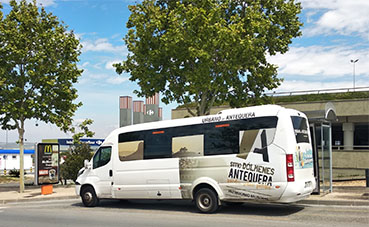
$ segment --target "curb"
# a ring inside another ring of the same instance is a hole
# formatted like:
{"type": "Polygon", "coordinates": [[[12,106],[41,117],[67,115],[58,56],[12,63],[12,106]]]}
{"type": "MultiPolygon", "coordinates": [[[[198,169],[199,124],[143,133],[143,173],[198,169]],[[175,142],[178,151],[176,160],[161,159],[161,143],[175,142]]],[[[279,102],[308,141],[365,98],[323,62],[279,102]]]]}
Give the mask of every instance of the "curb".
{"type": "Polygon", "coordinates": [[[18,203],[19,202],[30,202],[41,201],[58,200],[72,199],[76,199],[80,198],[79,196],[75,195],[71,196],[68,196],[52,197],[34,198],[26,199],[14,199],[4,200],[0,200],[0,204],[18,203]]]}
{"type": "Polygon", "coordinates": [[[295,204],[306,205],[322,205],[339,206],[368,206],[369,208],[369,201],[355,200],[303,200],[298,202],[295,204]]]}
{"type": "MultiPolygon", "coordinates": [[[[352,200],[304,200],[297,202],[294,204],[301,205],[315,205],[336,206],[346,206],[365,207],[369,207],[369,201],[365,201],[357,200],[358,201],[352,200]]],[[[39,198],[22,199],[18,199],[0,200],[0,204],[5,204],[21,202],[26,202],[43,201],[58,200],[75,199],[79,199],[80,197],[76,195],[63,196],[57,197],[46,197],[47,195],[45,197],[39,198]]]]}

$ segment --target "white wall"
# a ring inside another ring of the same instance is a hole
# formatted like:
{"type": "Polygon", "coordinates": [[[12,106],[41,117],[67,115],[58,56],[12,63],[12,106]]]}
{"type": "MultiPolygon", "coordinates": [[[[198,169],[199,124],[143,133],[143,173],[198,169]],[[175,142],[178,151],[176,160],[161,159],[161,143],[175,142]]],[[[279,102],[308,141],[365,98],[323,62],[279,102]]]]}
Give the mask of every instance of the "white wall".
{"type": "MultiPolygon", "coordinates": [[[[2,172],[5,168],[7,171],[7,172],[13,169],[19,169],[20,165],[20,155],[18,154],[0,154],[0,169],[2,172]],[[4,155],[8,156],[7,157],[4,161],[4,155]]],[[[31,169],[32,168],[34,172],[33,159],[31,154],[24,154],[24,169],[27,170],[31,169]]]]}

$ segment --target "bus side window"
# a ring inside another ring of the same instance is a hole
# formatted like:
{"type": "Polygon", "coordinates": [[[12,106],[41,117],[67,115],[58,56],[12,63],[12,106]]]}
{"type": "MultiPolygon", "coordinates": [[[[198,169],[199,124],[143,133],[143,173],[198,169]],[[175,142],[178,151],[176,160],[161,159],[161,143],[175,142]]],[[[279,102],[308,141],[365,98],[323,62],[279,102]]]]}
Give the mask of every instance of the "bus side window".
{"type": "Polygon", "coordinates": [[[146,132],[145,140],[144,155],[144,159],[169,158],[171,157],[171,138],[170,138],[168,133],[166,130],[158,129],[159,130],[155,130],[146,132]]]}
{"type": "Polygon", "coordinates": [[[246,131],[239,131],[239,155],[237,155],[237,157],[244,158],[246,158],[248,154],[251,150],[258,134],[259,130],[248,130],[246,131]]]}
{"type": "Polygon", "coordinates": [[[211,129],[209,127],[205,133],[205,155],[215,155],[230,154],[234,154],[238,153],[239,141],[238,129],[230,124],[213,124],[211,129]]]}
{"type": "Polygon", "coordinates": [[[95,169],[97,168],[105,165],[110,161],[111,157],[111,147],[101,147],[95,154],[93,160],[93,169],[95,169]]]}
{"type": "Polygon", "coordinates": [[[119,153],[119,157],[120,161],[143,160],[144,141],[142,140],[138,140],[140,141],[121,142],[118,146],[119,153]]]}
{"type": "Polygon", "coordinates": [[[182,157],[186,157],[203,156],[204,152],[204,135],[190,135],[192,136],[187,136],[173,137],[172,140],[172,156],[173,158],[182,157]]]}

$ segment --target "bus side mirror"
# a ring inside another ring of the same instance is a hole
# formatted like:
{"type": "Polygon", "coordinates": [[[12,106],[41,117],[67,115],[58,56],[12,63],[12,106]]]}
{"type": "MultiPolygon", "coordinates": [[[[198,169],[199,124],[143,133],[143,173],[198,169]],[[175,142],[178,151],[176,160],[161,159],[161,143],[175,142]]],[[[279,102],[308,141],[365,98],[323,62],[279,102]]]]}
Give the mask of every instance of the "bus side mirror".
{"type": "Polygon", "coordinates": [[[84,160],[84,168],[87,169],[90,167],[90,163],[89,160],[85,159],[87,160],[84,160]]]}

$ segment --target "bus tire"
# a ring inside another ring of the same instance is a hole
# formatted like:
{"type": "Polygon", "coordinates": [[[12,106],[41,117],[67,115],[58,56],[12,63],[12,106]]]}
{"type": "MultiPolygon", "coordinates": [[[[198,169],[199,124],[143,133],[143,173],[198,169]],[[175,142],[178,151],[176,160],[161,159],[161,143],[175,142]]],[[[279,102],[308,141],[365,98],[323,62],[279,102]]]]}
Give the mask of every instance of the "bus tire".
{"type": "Polygon", "coordinates": [[[195,195],[195,201],[196,205],[200,212],[205,213],[214,213],[219,207],[218,202],[218,198],[216,193],[212,190],[208,188],[201,188],[195,195]]]}
{"type": "Polygon", "coordinates": [[[81,192],[81,198],[84,205],[84,206],[89,207],[94,207],[98,205],[99,201],[99,200],[96,195],[95,191],[92,186],[87,186],[83,188],[81,192]]]}

